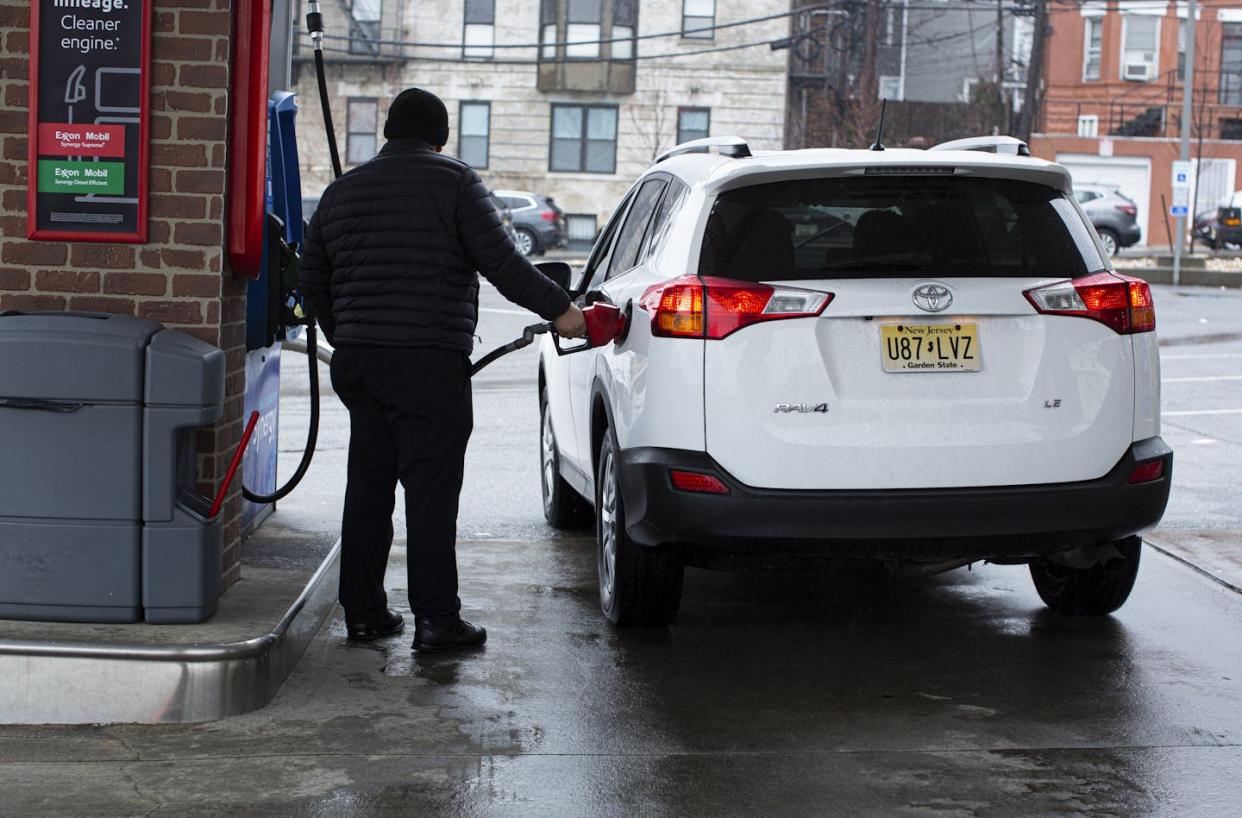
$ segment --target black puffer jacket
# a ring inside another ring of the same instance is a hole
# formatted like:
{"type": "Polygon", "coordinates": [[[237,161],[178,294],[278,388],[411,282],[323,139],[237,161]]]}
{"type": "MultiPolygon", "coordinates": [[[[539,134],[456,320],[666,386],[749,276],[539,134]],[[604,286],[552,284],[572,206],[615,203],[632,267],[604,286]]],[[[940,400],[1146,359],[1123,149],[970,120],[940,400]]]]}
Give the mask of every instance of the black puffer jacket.
{"type": "Polygon", "coordinates": [[[422,140],[405,138],[389,141],[376,157],[329,184],[309,225],[299,269],[303,293],[330,342],[339,346],[432,347],[471,352],[477,320],[478,272],[487,277],[505,297],[551,321],[570,306],[567,294],[520,255],[505,232],[479,176],[463,162],[436,152],[422,140]]]}

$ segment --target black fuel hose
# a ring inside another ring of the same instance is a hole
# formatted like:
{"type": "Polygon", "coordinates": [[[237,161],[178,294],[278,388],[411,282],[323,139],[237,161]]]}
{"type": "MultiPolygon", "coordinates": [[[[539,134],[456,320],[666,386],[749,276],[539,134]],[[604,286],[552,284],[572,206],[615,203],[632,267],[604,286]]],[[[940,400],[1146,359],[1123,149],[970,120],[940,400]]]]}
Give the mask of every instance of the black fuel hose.
{"type": "MultiPolygon", "coordinates": [[[[285,484],[269,494],[254,493],[243,485],[243,497],[250,502],[266,505],[283,499],[301,482],[310,467],[317,443],[320,418],[320,406],[317,337],[317,329],[314,316],[311,312],[308,305],[304,305],[305,313],[307,355],[309,367],[310,407],[309,425],[306,444],[300,461],[294,473],[285,484]]],[[[323,22],[316,0],[312,0],[306,20],[308,29],[315,47],[314,54],[318,89],[324,124],[334,177],[339,178],[342,172],[328,94],[322,47],[323,22]]]]}

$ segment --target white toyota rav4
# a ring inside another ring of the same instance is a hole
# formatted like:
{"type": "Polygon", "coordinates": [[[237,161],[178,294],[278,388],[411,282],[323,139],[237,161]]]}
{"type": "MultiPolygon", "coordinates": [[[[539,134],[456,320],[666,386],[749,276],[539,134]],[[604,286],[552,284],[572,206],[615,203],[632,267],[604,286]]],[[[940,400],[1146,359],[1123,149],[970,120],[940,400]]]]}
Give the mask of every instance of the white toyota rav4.
{"type": "Polygon", "coordinates": [[[596,521],[601,608],[617,624],[664,624],[678,612],[684,566],[780,556],[857,558],[919,563],[924,571],[947,570],[976,560],[1028,565],[1041,599],[1064,614],[1108,614],[1126,601],[1138,568],[1142,532],[1159,522],[1168,500],[1173,454],[1160,437],[1159,363],[1152,293],[1145,282],[1115,273],[1093,229],[1070,194],[1071,178],[1063,167],[1029,156],[1025,145],[1006,136],[964,140],[927,150],[800,150],[753,155],[740,139],[716,137],[677,147],[654,162],[617,206],[571,290],[580,303],[609,302],[626,312],[629,324],[615,343],[562,358],[547,338],[539,356],[544,514],[554,527],[596,521]]]}

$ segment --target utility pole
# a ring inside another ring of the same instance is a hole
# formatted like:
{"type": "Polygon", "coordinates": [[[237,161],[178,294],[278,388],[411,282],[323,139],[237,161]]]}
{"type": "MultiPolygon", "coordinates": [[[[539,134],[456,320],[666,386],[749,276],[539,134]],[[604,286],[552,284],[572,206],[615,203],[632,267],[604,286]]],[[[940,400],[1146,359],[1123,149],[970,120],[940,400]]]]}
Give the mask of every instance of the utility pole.
{"type": "Polygon", "coordinates": [[[1004,41],[1004,0],[997,0],[996,7],[996,38],[995,61],[995,82],[997,87],[998,103],[999,107],[996,127],[1004,131],[1008,130],[1008,118],[1006,114],[1006,97],[1004,88],[1005,74],[1004,41]]]}
{"type": "MultiPolygon", "coordinates": [[[[1189,161],[1190,151],[1190,134],[1193,115],[1193,97],[1195,81],[1195,52],[1197,0],[1189,0],[1187,9],[1185,75],[1183,82],[1182,114],[1180,128],[1180,160],[1184,162],[1189,161]]],[[[1175,220],[1176,231],[1174,249],[1173,283],[1176,287],[1180,282],[1181,257],[1187,216],[1178,215],[1175,220]]]]}
{"type": "Polygon", "coordinates": [[[1047,15],[1047,0],[1035,0],[1032,49],[1028,65],[1024,100],[1018,128],[1018,137],[1024,141],[1029,141],[1036,122],[1037,106],[1041,98],[1048,24],[1047,15]]]}
{"type": "Polygon", "coordinates": [[[868,0],[864,22],[863,47],[858,88],[858,94],[864,110],[878,99],[877,48],[882,11],[881,0],[868,0]]]}

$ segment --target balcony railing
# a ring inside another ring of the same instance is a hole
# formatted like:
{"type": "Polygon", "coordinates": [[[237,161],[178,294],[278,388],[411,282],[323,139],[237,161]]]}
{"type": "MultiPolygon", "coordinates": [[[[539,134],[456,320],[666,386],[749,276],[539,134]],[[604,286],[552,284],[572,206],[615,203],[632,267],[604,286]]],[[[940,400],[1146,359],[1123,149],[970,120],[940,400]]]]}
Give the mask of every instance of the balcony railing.
{"type": "MultiPolygon", "coordinates": [[[[1057,109],[1062,112],[1072,106],[1076,121],[1083,115],[1099,116],[1098,135],[1145,137],[1176,137],[1181,135],[1184,82],[1178,79],[1176,69],[1171,69],[1154,81],[1135,85],[1125,92],[1107,99],[1079,100],[1049,99],[1045,105],[1046,116],[1051,117],[1057,109]]],[[[1192,95],[1191,136],[1212,139],[1242,139],[1242,77],[1199,69],[1192,95]]]]}

